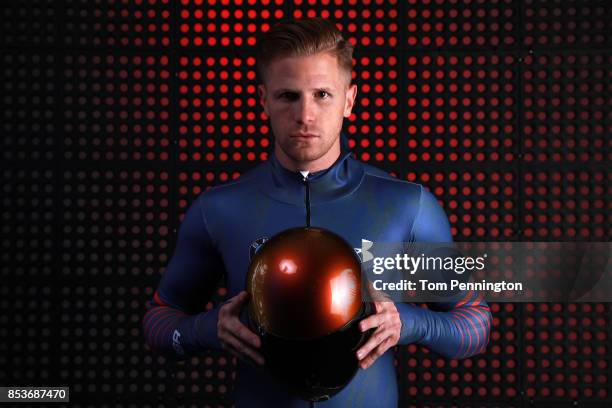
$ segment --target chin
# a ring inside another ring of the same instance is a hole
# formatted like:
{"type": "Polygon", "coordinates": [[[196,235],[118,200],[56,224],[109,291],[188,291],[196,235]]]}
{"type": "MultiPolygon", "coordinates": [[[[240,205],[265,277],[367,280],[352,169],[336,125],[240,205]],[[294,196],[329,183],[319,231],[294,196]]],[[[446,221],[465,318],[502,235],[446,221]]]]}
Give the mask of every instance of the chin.
{"type": "Polygon", "coordinates": [[[301,143],[296,144],[292,144],[285,149],[283,149],[286,154],[292,159],[298,162],[308,162],[313,161],[319,159],[322,155],[321,150],[311,146],[307,146],[301,143]]]}
{"type": "Polygon", "coordinates": [[[290,156],[293,161],[301,163],[312,162],[320,158],[322,156],[319,154],[315,154],[314,152],[310,152],[299,151],[295,152],[291,152],[290,156]]]}

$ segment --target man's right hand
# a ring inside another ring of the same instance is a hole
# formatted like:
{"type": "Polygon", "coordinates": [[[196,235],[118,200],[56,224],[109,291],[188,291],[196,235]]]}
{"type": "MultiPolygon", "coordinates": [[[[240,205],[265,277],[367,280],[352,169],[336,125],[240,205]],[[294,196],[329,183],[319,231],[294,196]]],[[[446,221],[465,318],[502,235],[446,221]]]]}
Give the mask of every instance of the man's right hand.
{"type": "Polygon", "coordinates": [[[240,359],[247,361],[252,361],[260,365],[264,364],[263,356],[257,351],[261,346],[261,339],[239,320],[239,316],[242,308],[249,296],[246,291],[242,291],[223,305],[220,309],[217,327],[218,329],[218,337],[223,348],[240,359]]]}

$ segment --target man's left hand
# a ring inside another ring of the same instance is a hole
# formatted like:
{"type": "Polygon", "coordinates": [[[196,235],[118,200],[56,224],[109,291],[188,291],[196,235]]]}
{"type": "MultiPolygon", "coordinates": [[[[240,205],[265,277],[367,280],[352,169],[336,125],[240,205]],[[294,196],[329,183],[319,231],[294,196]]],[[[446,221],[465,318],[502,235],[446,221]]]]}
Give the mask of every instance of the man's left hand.
{"type": "Polygon", "coordinates": [[[361,321],[359,325],[360,332],[364,332],[375,327],[376,329],[369,339],[357,352],[357,357],[360,363],[360,368],[365,369],[372,365],[382,354],[390,348],[395,346],[399,341],[402,324],[400,318],[399,313],[394,303],[389,300],[384,302],[374,302],[376,313],[361,321]]]}

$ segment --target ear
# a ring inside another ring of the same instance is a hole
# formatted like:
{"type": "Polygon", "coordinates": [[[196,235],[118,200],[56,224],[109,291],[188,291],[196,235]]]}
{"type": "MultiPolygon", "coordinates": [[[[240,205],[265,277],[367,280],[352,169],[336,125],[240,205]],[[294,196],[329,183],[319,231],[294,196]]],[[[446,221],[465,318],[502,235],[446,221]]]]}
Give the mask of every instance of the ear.
{"type": "Polygon", "coordinates": [[[353,85],[350,85],[346,93],[346,97],[344,111],[343,117],[347,118],[351,115],[352,109],[354,105],[357,93],[357,85],[355,84],[351,84],[353,85]]]}
{"type": "Polygon", "coordinates": [[[267,116],[269,116],[269,114],[267,106],[267,92],[264,84],[260,84],[259,86],[258,84],[258,93],[261,106],[262,105],[263,109],[267,116]]]}

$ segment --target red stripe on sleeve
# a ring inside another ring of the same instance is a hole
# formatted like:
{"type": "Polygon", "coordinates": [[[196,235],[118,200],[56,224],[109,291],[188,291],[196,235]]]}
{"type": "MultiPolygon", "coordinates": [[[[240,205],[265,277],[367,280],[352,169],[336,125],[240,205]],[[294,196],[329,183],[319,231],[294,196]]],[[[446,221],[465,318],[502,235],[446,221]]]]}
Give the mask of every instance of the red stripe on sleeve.
{"type": "MultiPolygon", "coordinates": [[[[483,326],[483,324],[479,324],[476,322],[480,321],[481,323],[485,323],[479,318],[479,314],[475,310],[469,309],[465,309],[464,311],[467,315],[467,322],[471,327],[473,331],[476,335],[476,341],[473,347],[479,347],[481,343],[479,326],[483,326]]],[[[472,353],[472,351],[470,348],[469,352],[472,353]]]]}
{"type": "Polygon", "coordinates": [[[456,305],[455,304],[455,308],[460,307],[467,303],[472,297],[473,296],[473,292],[471,289],[464,298],[456,305]]]}
{"type": "Polygon", "coordinates": [[[156,331],[152,334],[152,338],[155,343],[160,343],[160,336],[163,341],[163,336],[167,334],[167,330],[172,324],[176,322],[176,319],[184,316],[184,313],[177,313],[174,309],[164,308],[162,315],[156,323],[156,331]]]}
{"type": "MultiPolygon", "coordinates": [[[[471,349],[472,345],[472,338],[470,330],[465,326],[466,315],[463,315],[463,310],[454,310],[452,312],[454,316],[454,317],[461,327],[462,339],[462,345],[463,343],[463,339],[467,332],[467,336],[469,340],[466,350],[467,350],[471,349]]],[[[462,357],[468,353],[465,352],[460,355],[462,357]]]]}
{"type": "Polygon", "coordinates": [[[156,291],[154,295],[154,298],[155,302],[162,306],[170,306],[164,302],[159,295],[158,291],[156,291]]]}

